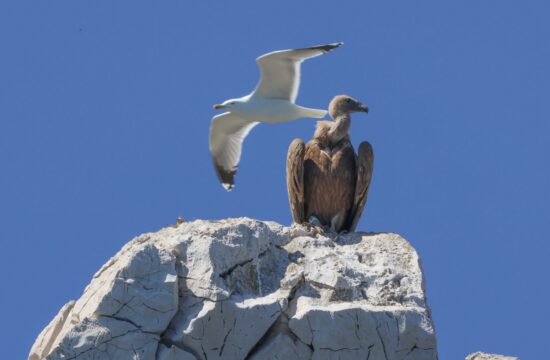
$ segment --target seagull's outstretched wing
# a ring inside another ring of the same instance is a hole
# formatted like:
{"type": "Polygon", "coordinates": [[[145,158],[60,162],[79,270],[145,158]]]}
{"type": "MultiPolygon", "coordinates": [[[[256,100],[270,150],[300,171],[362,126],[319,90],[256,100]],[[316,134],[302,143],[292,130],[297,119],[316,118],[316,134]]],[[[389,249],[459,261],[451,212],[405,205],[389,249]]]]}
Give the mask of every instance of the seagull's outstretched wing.
{"type": "Polygon", "coordinates": [[[243,119],[229,112],[215,116],[212,120],[210,129],[209,146],[216,172],[225,189],[229,191],[234,187],[234,179],[238,166],[241,154],[242,142],[249,132],[257,123],[243,119]]]}
{"type": "Polygon", "coordinates": [[[265,54],[257,58],[257,62],[261,72],[261,77],[257,86],[252,95],[270,98],[275,98],[288,100],[294,102],[297,96],[300,82],[300,68],[301,62],[307,59],[321,55],[330,51],[342,45],[342,42],[306,48],[277,51],[265,54]]]}

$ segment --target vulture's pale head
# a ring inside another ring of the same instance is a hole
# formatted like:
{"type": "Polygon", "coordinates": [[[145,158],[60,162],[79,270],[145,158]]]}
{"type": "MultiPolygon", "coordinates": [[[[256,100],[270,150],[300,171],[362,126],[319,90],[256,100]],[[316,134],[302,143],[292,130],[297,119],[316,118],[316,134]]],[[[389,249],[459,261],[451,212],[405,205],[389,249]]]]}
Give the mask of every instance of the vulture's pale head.
{"type": "Polygon", "coordinates": [[[334,97],[331,101],[329,105],[329,112],[330,116],[334,119],[342,115],[346,115],[355,112],[363,112],[368,113],[368,107],[359,101],[347,95],[339,95],[334,97]]]}

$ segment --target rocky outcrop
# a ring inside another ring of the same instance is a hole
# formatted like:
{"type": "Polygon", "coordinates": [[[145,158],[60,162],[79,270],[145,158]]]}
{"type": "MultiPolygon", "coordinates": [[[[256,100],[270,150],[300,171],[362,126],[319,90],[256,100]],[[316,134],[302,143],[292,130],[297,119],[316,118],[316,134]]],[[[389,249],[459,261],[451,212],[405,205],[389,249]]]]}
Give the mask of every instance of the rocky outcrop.
{"type": "Polygon", "coordinates": [[[471,354],[466,357],[466,360],[520,360],[518,359],[520,358],[501,355],[484,353],[480,352],[476,352],[476,353],[471,354]]]}
{"type": "Polygon", "coordinates": [[[275,223],[242,218],[219,221],[194,221],[136,237],[127,244],[97,272],[79,300],[69,302],[40,334],[31,350],[30,359],[273,359],[437,359],[435,334],[425,296],[422,270],[417,254],[408,242],[396,234],[354,233],[336,236],[317,234],[301,226],[285,227],[275,223]]]}

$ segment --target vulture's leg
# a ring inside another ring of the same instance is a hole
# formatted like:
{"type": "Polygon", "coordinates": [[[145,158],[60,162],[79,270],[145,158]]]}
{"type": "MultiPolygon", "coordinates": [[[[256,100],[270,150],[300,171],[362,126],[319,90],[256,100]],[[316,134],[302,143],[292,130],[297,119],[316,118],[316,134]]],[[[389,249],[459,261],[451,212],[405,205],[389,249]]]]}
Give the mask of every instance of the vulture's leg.
{"type": "Polygon", "coordinates": [[[366,141],[360,144],[356,163],[357,179],[353,206],[349,215],[347,229],[351,232],[355,230],[366,203],[373,170],[374,156],[372,146],[366,141]]]}
{"type": "Polygon", "coordinates": [[[294,139],[292,143],[290,144],[287,156],[286,169],[287,188],[292,216],[295,223],[301,224],[306,221],[305,217],[304,194],[304,161],[305,147],[304,142],[300,139],[294,139]]]}
{"type": "Polygon", "coordinates": [[[330,230],[335,233],[337,233],[341,231],[341,230],[345,230],[344,225],[346,225],[346,215],[347,211],[348,210],[344,209],[340,211],[337,214],[331,218],[330,230]]]}

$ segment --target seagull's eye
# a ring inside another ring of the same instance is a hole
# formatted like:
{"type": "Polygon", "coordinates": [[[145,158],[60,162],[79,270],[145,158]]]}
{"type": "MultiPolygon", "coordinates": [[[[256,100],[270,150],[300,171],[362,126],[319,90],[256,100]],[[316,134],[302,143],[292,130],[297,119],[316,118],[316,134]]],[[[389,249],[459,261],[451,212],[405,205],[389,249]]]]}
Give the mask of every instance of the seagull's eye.
{"type": "Polygon", "coordinates": [[[234,105],[235,103],[236,102],[231,102],[230,105],[234,105]]]}

